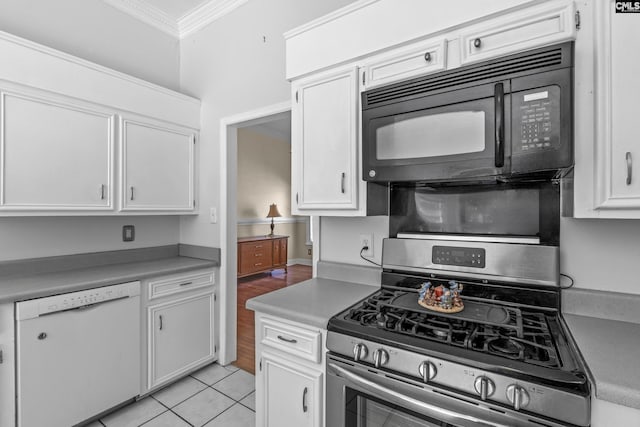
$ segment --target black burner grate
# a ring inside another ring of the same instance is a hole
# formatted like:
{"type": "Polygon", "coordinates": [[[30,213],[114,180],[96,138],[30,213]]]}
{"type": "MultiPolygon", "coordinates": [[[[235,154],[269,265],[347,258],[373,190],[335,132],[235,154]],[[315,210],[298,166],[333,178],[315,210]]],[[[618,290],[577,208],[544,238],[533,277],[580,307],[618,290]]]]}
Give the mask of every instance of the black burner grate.
{"type": "Polygon", "coordinates": [[[465,300],[465,311],[454,314],[444,314],[428,311],[417,304],[417,293],[383,289],[348,311],[346,320],[358,322],[363,326],[382,329],[410,336],[439,342],[505,358],[548,367],[560,367],[561,363],[555,348],[553,337],[550,331],[544,314],[491,303],[465,300]]]}

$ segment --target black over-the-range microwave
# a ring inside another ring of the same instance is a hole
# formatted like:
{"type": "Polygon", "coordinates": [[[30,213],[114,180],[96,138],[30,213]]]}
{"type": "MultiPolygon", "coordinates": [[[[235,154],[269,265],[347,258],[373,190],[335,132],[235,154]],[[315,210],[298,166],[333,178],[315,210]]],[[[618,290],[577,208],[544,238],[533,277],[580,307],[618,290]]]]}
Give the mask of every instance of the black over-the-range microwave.
{"type": "Polygon", "coordinates": [[[573,41],[498,58],[365,91],[362,95],[362,126],[363,180],[377,182],[467,182],[534,177],[546,179],[556,177],[573,166],[573,41]]]}

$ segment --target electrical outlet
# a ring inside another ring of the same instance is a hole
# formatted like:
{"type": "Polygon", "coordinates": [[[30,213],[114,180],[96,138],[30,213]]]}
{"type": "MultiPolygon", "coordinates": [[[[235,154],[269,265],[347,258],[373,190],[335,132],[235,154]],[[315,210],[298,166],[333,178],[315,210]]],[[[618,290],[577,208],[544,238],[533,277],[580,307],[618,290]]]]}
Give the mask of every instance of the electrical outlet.
{"type": "Polygon", "coordinates": [[[363,256],[372,257],[373,257],[374,253],[373,240],[373,235],[371,234],[361,234],[360,237],[360,249],[361,249],[365,247],[369,248],[361,252],[363,256]]]}

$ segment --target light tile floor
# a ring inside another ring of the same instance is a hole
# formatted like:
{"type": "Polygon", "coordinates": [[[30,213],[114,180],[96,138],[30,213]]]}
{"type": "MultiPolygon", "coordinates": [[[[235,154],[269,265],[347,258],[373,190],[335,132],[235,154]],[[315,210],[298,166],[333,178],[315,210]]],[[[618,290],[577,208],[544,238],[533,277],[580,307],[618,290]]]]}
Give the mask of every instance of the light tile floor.
{"type": "Polygon", "coordinates": [[[255,426],[255,384],[253,375],[230,365],[224,366],[214,363],[141,400],[133,403],[107,415],[98,421],[91,423],[86,427],[196,427],[251,427],[255,426]]]}

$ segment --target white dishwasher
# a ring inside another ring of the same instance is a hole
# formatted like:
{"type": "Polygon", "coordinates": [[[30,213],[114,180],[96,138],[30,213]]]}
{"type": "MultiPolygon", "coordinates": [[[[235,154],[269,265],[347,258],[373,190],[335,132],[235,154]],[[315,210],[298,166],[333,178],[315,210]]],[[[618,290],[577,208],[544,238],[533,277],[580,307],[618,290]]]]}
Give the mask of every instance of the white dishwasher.
{"type": "Polygon", "coordinates": [[[16,303],[17,395],[18,427],[67,427],[72,426],[139,395],[140,385],[140,282],[126,283],[25,301],[16,303]]]}

